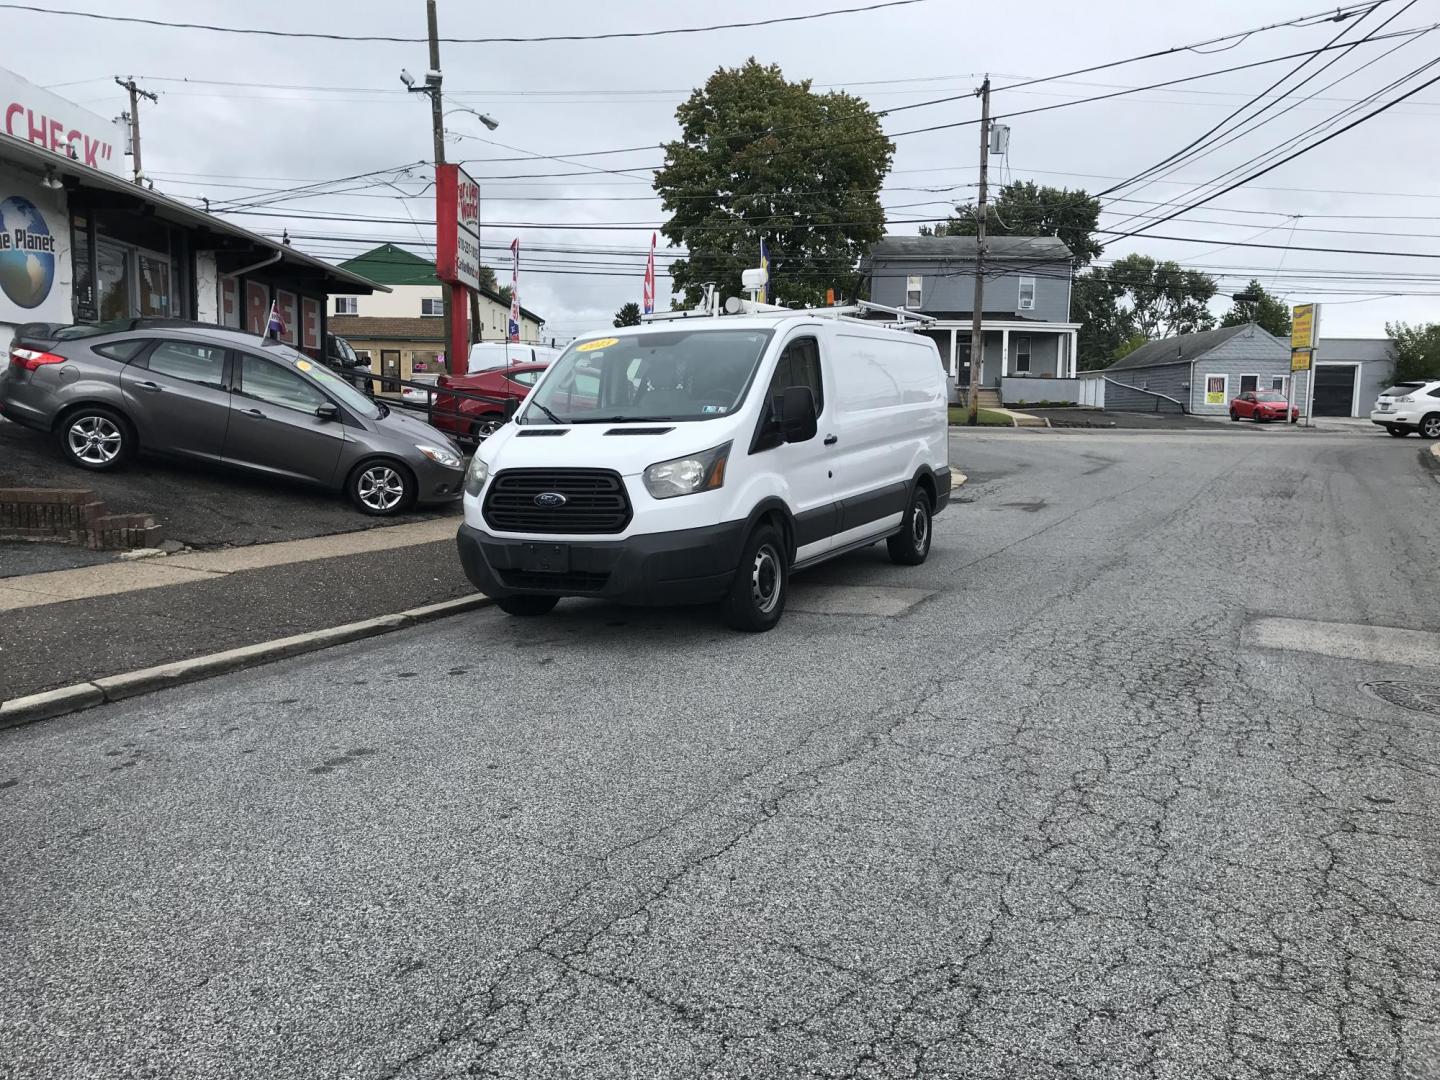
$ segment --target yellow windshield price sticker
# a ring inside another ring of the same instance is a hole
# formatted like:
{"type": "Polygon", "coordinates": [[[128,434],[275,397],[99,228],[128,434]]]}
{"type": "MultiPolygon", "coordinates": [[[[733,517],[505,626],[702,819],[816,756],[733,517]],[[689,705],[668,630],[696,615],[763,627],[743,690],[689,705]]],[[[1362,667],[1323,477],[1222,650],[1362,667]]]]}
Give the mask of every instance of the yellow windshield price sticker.
{"type": "Polygon", "coordinates": [[[297,368],[302,371],[307,371],[311,370],[311,364],[307,361],[301,360],[296,362],[297,368]]]}
{"type": "Polygon", "coordinates": [[[577,346],[577,352],[587,352],[601,350],[615,345],[619,343],[619,338],[610,337],[587,342],[577,346]]]}

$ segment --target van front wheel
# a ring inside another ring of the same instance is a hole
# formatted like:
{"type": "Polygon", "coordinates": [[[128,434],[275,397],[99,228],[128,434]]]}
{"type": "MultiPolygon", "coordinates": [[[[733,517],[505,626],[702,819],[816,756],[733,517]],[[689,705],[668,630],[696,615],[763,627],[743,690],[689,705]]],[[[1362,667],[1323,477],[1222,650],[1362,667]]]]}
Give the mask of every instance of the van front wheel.
{"type": "Polygon", "coordinates": [[[743,548],[740,563],[729,592],[721,603],[722,616],[732,629],[749,632],[763,632],[772,629],[782,617],[788,590],[789,570],[783,537],[773,525],[762,524],[753,531],[743,548]]]}
{"type": "Polygon", "coordinates": [[[928,492],[917,483],[913,491],[911,500],[902,522],[901,530],[887,539],[887,548],[891,561],[901,565],[919,565],[926,560],[930,548],[932,528],[932,508],[928,492]]]}

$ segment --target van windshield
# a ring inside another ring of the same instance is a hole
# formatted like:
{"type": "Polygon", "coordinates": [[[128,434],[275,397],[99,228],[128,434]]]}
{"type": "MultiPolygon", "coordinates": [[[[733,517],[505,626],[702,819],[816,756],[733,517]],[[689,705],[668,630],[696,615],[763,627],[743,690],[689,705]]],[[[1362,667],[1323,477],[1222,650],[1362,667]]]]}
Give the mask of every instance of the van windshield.
{"type": "Polygon", "coordinates": [[[626,333],[574,342],[550,368],[519,418],[524,423],[593,423],[635,420],[699,421],[718,418],[734,412],[744,400],[773,331],[766,329],[680,329],[660,332],[626,333]]]}

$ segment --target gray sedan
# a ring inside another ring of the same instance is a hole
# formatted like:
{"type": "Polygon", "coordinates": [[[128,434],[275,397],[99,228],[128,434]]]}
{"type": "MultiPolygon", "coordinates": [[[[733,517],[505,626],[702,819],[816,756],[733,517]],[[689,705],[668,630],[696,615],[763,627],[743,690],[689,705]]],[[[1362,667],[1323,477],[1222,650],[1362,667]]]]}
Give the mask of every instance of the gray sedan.
{"type": "Polygon", "coordinates": [[[317,361],[282,343],[229,329],[159,320],[129,320],[124,323],[50,329],[42,336],[19,336],[12,345],[9,365],[0,374],[0,412],[9,420],[54,433],[62,453],[76,466],[95,472],[120,467],[138,451],[228,466],[344,490],[361,512],[378,515],[398,514],[417,502],[452,501],[460,496],[464,464],[458,449],[445,435],[424,422],[369,399],[317,361]]]}

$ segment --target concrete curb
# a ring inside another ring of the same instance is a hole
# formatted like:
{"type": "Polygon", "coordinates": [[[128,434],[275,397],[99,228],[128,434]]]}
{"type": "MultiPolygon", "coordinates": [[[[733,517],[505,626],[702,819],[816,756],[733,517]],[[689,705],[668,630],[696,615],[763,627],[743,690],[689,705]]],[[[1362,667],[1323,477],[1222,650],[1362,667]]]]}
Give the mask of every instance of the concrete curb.
{"type": "Polygon", "coordinates": [[[1420,451],[1420,459],[1422,464],[1435,471],[1440,474],[1440,443],[1436,443],[1420,451]]]}
{"type": "Polygon", "coordinates": [[[196,681],[227,672],[239,670],[383,634],[492,605],[490,598],[475,595],[352,623],[93,680],[0,703],[0,729],[9,728],[196,681]]]}

